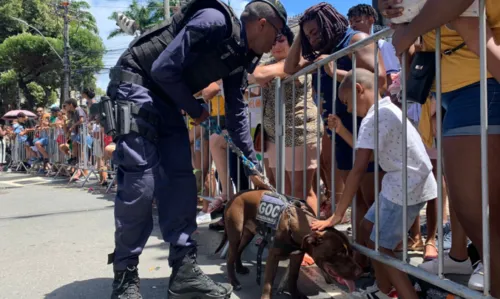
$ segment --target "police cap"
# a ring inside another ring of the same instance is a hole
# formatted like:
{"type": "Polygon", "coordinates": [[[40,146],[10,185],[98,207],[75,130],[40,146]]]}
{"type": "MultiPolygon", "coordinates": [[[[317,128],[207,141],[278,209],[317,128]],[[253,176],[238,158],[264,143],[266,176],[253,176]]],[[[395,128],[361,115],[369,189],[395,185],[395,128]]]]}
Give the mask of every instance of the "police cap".
{"type": "Polygon", "coordinates": [[[282,20],[283,21],[285,26],[286,26],[287,22],[287,14],[286,10],[279,0],[251,0],[247,5],[257,2],[264,2],[270,5],[277,14],[282,20]]]}

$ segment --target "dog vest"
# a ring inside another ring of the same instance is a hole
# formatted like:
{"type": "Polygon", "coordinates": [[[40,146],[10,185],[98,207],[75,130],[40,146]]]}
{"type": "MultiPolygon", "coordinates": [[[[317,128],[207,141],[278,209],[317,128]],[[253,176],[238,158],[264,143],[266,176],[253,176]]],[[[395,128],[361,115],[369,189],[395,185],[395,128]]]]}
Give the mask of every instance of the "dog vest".
{"type": "Polygon", "coordinates": [[[300,250],[300,246],[290,245],[286,246],[283,244],[275,244],[274,235],[279,226],[282,215],[285,211],[293,206],[298,206],[302,205],[301,201],[295,198],[289,197],[273,192],[264,192],[260,201],[257,213],[256,219],[259,223],[259,232],[263,237],[262,241],[259,245],[257,256],[257,283],[259,286],[261,282],[262,262],[262,256],[264,248],[272,241],[274,246],[289,250],[291,252],[300,250]]]}

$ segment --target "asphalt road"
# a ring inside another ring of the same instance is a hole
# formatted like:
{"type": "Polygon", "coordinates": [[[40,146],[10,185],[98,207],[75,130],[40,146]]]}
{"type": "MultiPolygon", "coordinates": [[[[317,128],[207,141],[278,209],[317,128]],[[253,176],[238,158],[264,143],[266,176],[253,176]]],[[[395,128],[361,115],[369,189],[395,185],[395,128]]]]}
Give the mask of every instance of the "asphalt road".
{"type": "MultiPolygon", "coordinates": [[[[45,298],[70,299],[90,298],[94,299],[109,298],[112,280],[112,267],[106,264],[107,256],[114,248],[113,195],[103,194],[97,187],[94,191],[78,186],[67,186],[64,181],[11,173],[0,173],[0,264],[2,268],[0,272],[0,299],[25,299],[45,298]]],[[[167,260],[168,254],[168,245],[162,241],[159,229],[156,225],[141,257],[139,268],[143,296],[147,299],[168,298],[167,290],[170,271],[167,260]]],[[[204,271],[217,281],[227,282],[225,262],[221,257],[212,255],[221,238],[221,233],[209,231],[206,225],[199,228],[196,237],[200,244],[198,261],[204,271]]],[[[326,285],[322,277],[318,276],[317,267],[303,268],[299,284],[303,293],[314,299],[346,297],[344,291],[333,285],[326,285]]],[[[239,276],[243,289],[233,294],[232,298],[260,298],[260,288],[255,281],[255,266],[256,248],[252,243],[243,257],[252,272],[247,276],[239,276]]],[[[283,274],[287,262],[283,262],[279,275],[283,274]]],[[[287,294],[273,298],[288,298],[287,294]]],[[[279,276],[274,284],[279,282],[279,276]]]]}

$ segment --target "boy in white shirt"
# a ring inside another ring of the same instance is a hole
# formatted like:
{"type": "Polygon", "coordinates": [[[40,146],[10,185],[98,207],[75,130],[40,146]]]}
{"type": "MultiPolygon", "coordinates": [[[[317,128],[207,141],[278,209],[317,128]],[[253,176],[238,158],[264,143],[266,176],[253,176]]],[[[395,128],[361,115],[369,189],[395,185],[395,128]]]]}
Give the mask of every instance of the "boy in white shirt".
{"type": "MultiPolygon", "coordinates": [[[[379,100],[379,165],[386,173],[382,181],[382,187],[379,196],[379,239],[380,251],[391,256],[395,256],[394,250],[403,239],[403,187],[402,173],[403,169],[402,146],[402,126],[403,116],[401,110],[387,97],[381,99],[374,96],[374,74],[367,70],[356,68],[357,116],[363,117],[356,144],[355,164],[348,176],[343,194],[334,215],[326,220],[313,222],[311,226],[313,230],[320,230],[339,224],[356,193],[368,165],[373,158],[375,143],[375,113],[374,108],[375,100],[379,100]]],[[[427,201],[437,198],[437,184],[432,172],[432,165],[417,131],[407,119],[407,195],[408,203],[406,220],[409,228],[412,224],[427,201]]],[[[399,270],[372,260],[375,271],[378,290],[376,295],[380,298],[418,298],[408,276],[399,270]]],[[[348,111],[352,112],[352,70],[344,78],[339,89],[340,98],[348,107],[348,111]]],[[[362,227],[370,237],[367,246],[374,249],[375,235],[374,225],[375,219],[375,204],[373,204],[365,216],[362,227]]]]}

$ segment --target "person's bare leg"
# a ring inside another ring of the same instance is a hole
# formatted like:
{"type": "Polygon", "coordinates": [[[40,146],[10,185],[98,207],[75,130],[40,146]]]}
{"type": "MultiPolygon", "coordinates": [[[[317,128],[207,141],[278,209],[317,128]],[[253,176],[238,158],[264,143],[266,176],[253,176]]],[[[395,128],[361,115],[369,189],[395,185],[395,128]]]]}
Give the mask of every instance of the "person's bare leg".
{"type": "Polygon", "coordinates": [[[274,176],[272,174],[271,168],[269,166],[269,160],[268,158],[264,158],[264,165],[266,174],[270,184],[275,187],[276,186],[274,176]]]}
{"type": "MultiPolygon", "coordinates": [[[[480,136],[462,136],[458,137],[445,137],[443,141],[443,147],[445,155],[445,170],[449,189],[450,205],[464,230],[478,250],[482,257],[483,242],[482,229],[481,180],[481,157],[480,136]]],[[[500,260],[497,252],[500,252],[500,220],[500,186],[498,182],[500,178],[498,171],[500,167],[500,157],[498,153],[500,149],[500,135],[489,135],[488,140],[488,163],[490,218],[490,249],[492,254],[490,259],[491,271],[491,290],[494,297],[500,296],[500,260]]],[[[453,240],[455,237],[455,229],[452,222],[453,240]]]]}
{"type": "MultiPolygon", "coordinates": [[[[207,140],[203,140],[202,148],[201,149],[200,153],[201,153],[200,157],[201,161],[200,162],[202,173],[203,194],[202,195],[206,196],[210,196],[208,188],[211,178],[209,171],[209,155],[210,157],[209,148],[209,141],[207,140]],[[201,156],[203,156],[203,159],[201,159],[201,156]]],[[[208,210],[209,205],[209,201],[207,200],[203,200],[203,202],[202,211],[206,213],[208,210]]],[[[204,135],[204,133],[203,135],[205,129],[203,127],[202,139],[204,135]]]]}
{"type": "Polygon", "coordinates": [[[49,157],[47,152],[41,143],[42,142],[36,142],[35,145],[38,151],[42,154],[43,158],[48,159],[49,157]]]}
{"type": "MultiPolygon", "coordinates": [[[[216,134],[213,134],[210,138],[210,145],[209,145],[212,155],[214,163],[215,163],[218,174],[218,178],[221,184],[222,190],[222,194],[229,197],[233,195],[233,191],[231,187],[228,188],[227,173],[228,175],[227,154],[227,146],[226,142],[223,137],[216,134]]],[[[226,198],[223,199],[226,200],[226,198]]]]}

